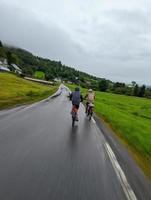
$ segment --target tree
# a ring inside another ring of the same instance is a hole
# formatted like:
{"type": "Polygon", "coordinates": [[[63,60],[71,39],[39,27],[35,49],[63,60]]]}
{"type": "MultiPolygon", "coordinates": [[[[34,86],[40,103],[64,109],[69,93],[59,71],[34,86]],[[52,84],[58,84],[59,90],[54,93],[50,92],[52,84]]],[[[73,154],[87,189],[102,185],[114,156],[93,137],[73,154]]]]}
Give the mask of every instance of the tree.
{"type": "Polygon", "coordinates": [[[15,65],[19,65],[19,59],[17,55],[15,54],[10,55],[12,56],[11,60],[12,58],[12,63],[17,64],[15,65]]]}
{"type": "Polygon", "coordinates": [[[9,51],[7,53],[7,57],[8,65],[14,64],[18,65],[19,63],[19,59],[17,55],[12,53],[9,51]]]}
{"type": "Polygon", "coordinates": [[[0,47],[0,59],[3,60],[6,58],[6,53],[4,48],[2,47],[0,47]]]}
{"type": "Polygon", "coordinates": [[[115,84],[114,82],[113,89],[114,90],[116,90],[116,88],[125,88],[125,83],[116,82],[115,84]]]}
{"type": "Polygon", "coordinates": [[[126,90],[125,83],[115,82],[117,83],[114,83],[113,87],[113,91],[116,93],[121,94],[125,94],[126,90]]]}
{"type": "Polygon", "coordinates": [[[151,88],[146,88],[145,95],[146,98],[151,98],[151,88]]]}
{"type": "Polygon", "coordinates": [[[131,87],[127,86],[125,88],[125,93],[123,94],[128,95],[130,96],[133,95],[133,90],[135,90],[131,87]]]}
{"type": "Polygon", "coordinates": [[[8,65],[11,65],[12,61],[11,63],[11,52],[9,50],[7,53],[7,57],[8,65]]]}
{"type": "Polygon", "coordinates": [[[146,86],[144,85],[141,87],[140,88],[138,95],[140,97],[144,97],[146,88],[146,86]]]}
{"type": "Polygon", "coordinates": [[[133,81],[131,82],[133,87],[135,87],[136,83],[137,82],[133,81]]]}
{"type": "Polygon", "coordinates": [[[3,45],[0,39],[0,47],[3,47],[3,45]]]}
{"type": "Polygon", "coordinates": [[[27,76],[33,76],[34,72],[33,68],[31,66],[27,66],[24,68],[22,68],[23,72],[23,74],[25,74],[27,76]]]}
{"type": "Polygon", "coordinates": [[[134,88],[133,93],[134,96],[138,96],[139,90],[138,84],[136,84],[134,88]]]}
{"type": "Polygon", "coordinates": [[[106,79],[102,79],[99,83],[99,90],[105,92],[108,88],[108,81],[106,79]]]}
{"type": "Polygon", "coordinates": [[[93,80],[92,82],[91,80],[91,88],[94,90],[98,90],[98,82],[93,80]]]}

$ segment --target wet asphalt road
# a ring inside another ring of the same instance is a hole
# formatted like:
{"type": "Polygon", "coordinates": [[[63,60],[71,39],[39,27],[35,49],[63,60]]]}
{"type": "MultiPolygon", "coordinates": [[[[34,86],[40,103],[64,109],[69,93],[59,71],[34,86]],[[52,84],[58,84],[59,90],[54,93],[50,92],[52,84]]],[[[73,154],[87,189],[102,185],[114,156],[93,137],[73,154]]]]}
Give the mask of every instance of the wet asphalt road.
{"type": "Polygon", "coordinates": [[[70,114],[71,104],[66,96],[65,90],[61,95],[56,98],[31,106],[20,109],[13,112],[9,112],[4,115],[0,115],[0,200],[102,200],[126,200],[127,198],[105,148],[105,140],[103,135],[93,121],[89,122],[81,105],[79,115],[80,120],[74,128],[71,127],[71,118],[70,114]]]}

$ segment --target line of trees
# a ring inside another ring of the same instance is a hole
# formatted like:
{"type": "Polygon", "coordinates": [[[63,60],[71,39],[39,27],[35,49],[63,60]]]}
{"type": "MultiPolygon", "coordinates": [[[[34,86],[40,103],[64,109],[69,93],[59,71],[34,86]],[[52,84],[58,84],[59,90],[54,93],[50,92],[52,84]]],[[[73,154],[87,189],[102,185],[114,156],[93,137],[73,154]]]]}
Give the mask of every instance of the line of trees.
{"type": "Polygon", "coordinates": [[[99,82],[99,90],[104,92],[108,91],[111,92],[118,94],[128,95],[132,96],[143,97],[151,98],[151,88],[148,88],[144,85],[140,86],[134,81],[132,81],[131,85],[127,85],[124,83],[117,82],[115,83],[109,83],[107,80],[103,79],[99,82]]]}
{"type": "Polygon", "coordinates": [[[125,83],[121,83],[117,82],[113,85],[112,91],[116,93],[129,95],[141,97],[144,97],[147,89],[145,85],[140,86],[135,82],[133,80],[131,85],[126,85],[125,83]]]}

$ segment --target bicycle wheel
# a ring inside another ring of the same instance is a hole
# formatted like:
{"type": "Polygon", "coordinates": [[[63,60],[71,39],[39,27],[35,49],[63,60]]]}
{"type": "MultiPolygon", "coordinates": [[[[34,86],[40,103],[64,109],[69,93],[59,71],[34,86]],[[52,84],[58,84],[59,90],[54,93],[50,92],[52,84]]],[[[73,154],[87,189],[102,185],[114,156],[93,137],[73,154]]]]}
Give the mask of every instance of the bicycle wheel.
{"type": "Polygon", "coordinates": [[[92,108],[90,108],[89,113],[89,122],[91,120],[93,113],[92,108]]]}
{"type": "Polygon", "coordinates": [[[87,114],[88,117],[90,115],[90,111],[88,107],[87,111],[86,115],[87,114]]]}
{"type": "Polygon", "coordinates": [[[74,127],[75,123],[75,118],[76,117],[72,116],[72,127],[74,127]]]}

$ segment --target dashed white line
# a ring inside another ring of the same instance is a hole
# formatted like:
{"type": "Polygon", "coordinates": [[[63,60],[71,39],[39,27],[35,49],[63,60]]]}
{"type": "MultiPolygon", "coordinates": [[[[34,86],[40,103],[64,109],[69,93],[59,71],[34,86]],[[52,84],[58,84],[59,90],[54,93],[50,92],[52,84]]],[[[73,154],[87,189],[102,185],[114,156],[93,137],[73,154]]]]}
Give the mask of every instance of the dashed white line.
{"type": "Polygon", "coordinates": [[[137,199],[129,183],[128,182],[126,177],[117,160],[116,157],[108,143],[105,143],[105,147],[109,157],[111,161],[113,167],[120,182],[124,192],[128,200],[137,200],[137,199]]]}

